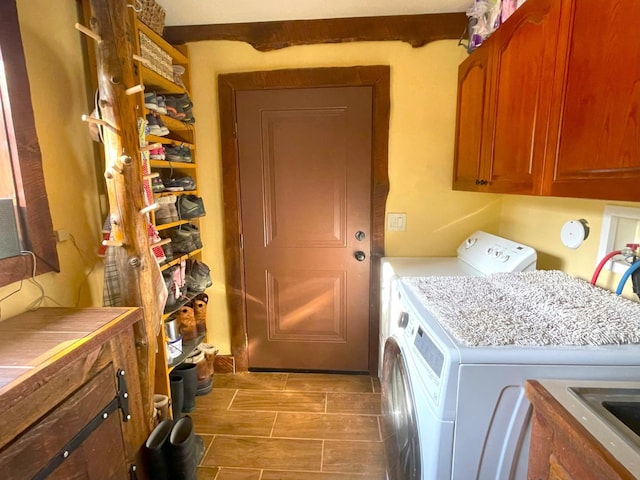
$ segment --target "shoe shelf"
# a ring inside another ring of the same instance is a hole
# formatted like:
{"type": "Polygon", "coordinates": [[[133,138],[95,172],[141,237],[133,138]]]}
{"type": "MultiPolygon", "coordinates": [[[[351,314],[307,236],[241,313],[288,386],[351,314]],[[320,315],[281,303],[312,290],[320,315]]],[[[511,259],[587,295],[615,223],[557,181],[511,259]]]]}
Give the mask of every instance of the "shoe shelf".
{"type": "MultiPolygon", "coordinates": [[[[158,224],[155,226],[156,230],[160,231],[169,229],[183,225],[189,223],[189,220],[184,219],[186,220],[179,220],[175,222],[166,223],[162,224],[158,224]]],[[[176,194],[180,194],[183,192],[174,192],[174,196],[176,194]]]]}
{"type": "MultiPolygon", "coordinates": [[[[195,163],[183,162],[174,162],[167,160],[150,160],[150,168],[171,169],[196,169],[197,167],[195,163]]],[[[176,193],[183,193],[181,192],[173,192],[176,193]]]]}
{"type": "MultiPolygon", "coordinates": [[[[146,138],[149,143],[154,143],[169,144],[179,146],[183,146],[187,147],[192,150],[196,148],[194,144],[170,138],[166,136],[147,135],[146,138]]],[[[191,163],[189,162],[183,162],[186,163],[191,163]]]]}
{"type": "Polygon", "coordinates": [[[189,341],[183,342],[182,347],[182,353],[177,357],[173,359],[168,362],[169,371],[170,371],[177,366],[183,362],[193,351],[198,346],[204,341],[205,334],[201,334],[194,339],[189,341]]]}
{"type": "Polygon", "coordinates": [[[198,195],[198,190],[185,190],[181,191],[175,191],[157,192],[153,194],[155,198],[164,197],[164,196],[181,195],[198,195]]]}
{"type": "Polygon", "coordinates": [[[145,107],[144,110],[144,116],[151,114],[158,116],[164,125],[173,133],[178,132],[182,132],[186,133],[190,136],[194,133],[194,125],[190,123],[186,123],[169,115],[164,114],[160,114],[156,112],[145,107]]]}
{"type": "Polygon", "coordinates": [[[143,82],[145,86],[145,90],[151,91],[155,91],[159,93],[180,94],[185,93],[185,89],[182,87],[172,82],[144,65],[140,65],[143,82]]]}
{"type": "Polygon", "coordinates": [[[202,249],[197,249],[192,251],[175,258],[171,261],[164,264],[160,266],[160,270],[163,271],[173,266],[178,264],[183,260],[185,260],[198,254],[201,253],[202,249]]]}

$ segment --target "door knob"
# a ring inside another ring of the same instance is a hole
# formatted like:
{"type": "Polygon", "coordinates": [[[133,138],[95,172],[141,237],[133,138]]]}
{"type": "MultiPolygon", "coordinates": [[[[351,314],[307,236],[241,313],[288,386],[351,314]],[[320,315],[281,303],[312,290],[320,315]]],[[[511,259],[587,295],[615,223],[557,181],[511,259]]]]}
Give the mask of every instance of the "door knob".
{"type": "Polygon", "coordinates": [[[361,262],[365,260],[366,256],[364,252],[362,251],[357,251],[354,253],[354,257],[355,257],[357,261],[361,262]]]}

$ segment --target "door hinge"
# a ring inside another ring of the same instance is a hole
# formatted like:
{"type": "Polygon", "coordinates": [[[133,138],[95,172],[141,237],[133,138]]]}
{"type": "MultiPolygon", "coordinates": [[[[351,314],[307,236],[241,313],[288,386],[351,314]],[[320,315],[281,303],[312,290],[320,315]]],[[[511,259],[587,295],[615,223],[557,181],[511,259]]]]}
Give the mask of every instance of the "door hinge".
{"type": "Polygon", "coordinates": [[[236,138],[237,140],[238,136],[238,126],[237,122],[235,122],[234,127],[234,134],[233,132],[234,138],[236,138]]]}

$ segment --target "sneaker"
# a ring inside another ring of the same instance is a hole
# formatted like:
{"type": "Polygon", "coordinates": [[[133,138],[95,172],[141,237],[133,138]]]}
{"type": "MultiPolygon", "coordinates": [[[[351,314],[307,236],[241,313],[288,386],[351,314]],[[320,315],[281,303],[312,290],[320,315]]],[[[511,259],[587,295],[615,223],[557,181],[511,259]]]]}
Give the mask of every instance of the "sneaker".
{"type": "Polygon", "coordinates": [[[203,246],[199,229],[195,225],[191,224],[186,224],[181,226],[181,230],[188,232],[191,236],[194,243],[197,249],[203,248],[203,246]]]}
{"type": "Polygon", "coordinates": [[[185,219],[190,219],[200,217],[206,214],[204,207],[203,200],[195,195],[184,195],[179,198],[178,205],[178,211],[180,218],[185,219]]]}
{"type": "Polygon", "coordinates": [[[210,274],[210,269],[206,264],[195,259],[193,259],[188,261],[185,281],[188,292],[198,294],[204,292],[204,290],[212,285],[212,282],[210,274]]]}
{"type": "Polygon", "coordinates": [[[161,129],[156,116],[152,114],[147,114],[146,119],[148,123],[147,128],[148,128],[148,132],[150,135],[161,136],[163,135],[163,130],[161,129]]]}
{"type": "Polygon", "coordinates": [[[157,104],[157,111],[158,113],[166,115],[167,113],[165,98],[165,97],[158,95],[156,96],[157,104]]]}
{"type": "Polygon", "coordinates": [[[159,147],[161,148],[154,149],[150,151],[150,157],[151,159],[160,160],[165,160],[166,156],[165,155],[165,148],[163,147],[159,147]]]}
{"type": "Polygon", "coordinates": [[[175,188],[179,188],[185,191],[192,190],[196,190],[196,184],[193,178],[189,176],[184,176],[186,177],[182,177],[175,179],[169,179],[164,182],[166,189],[175,188]]]}
{"type": "Polygon", "coordinates": [[[157,97],[155,93],[156,92],[146,92],[145,91],[144,96],[145,107],[150,110],[154,111],[158,111],[158,104],[157,97]]]}
{"type": "Polygon", "coordinates": [[[161,136],[165,136],[169,134],[171,132],[170,131],[164,124],[161,118],[160,117],[156,117],[157,122],[161,132],[160,135],[161,136]]]}
{"type": "Polygon", "coordinates": [[[172,243],[162,244],[162,249],[164,252],[167,262],[171,262],[174,258],[173,248],[171,244],[172,243]]]}
{"type": "Polygon", "coordinates": [[[192,159],[189,147],[181,146],[171,145],[165,147],[165,155],[167,160],[175,162],[192,163],[192,159]]]}
{"type": "Polygon", "coordinates": [[[177,197],[173,195],[167,195],[169,196],[164,196],[157,199],[156,202],[159,206],[155,213],[156,224],[158,225],[176,222],[179,220],[178,212],[176,206],[177,197]]]}
{"type": "Polygon", "coordinates": [[[193,242],[192,237],[190,233],[184,230],[180,229],[175,229],[171,235],[171,241],[172,247],[174,252],[183,253],[188,253],[196,249],[195,243],[193,242]]]}
{"type": "Polygon", "coordinates": [[[154,177],[152,180],[152,192],[155,193],[159,193],[165,190],[165,187],[162,178],[158,177],[154,177]]]}
{"type": "Polygon", "coordinates": [[[168,115],[176,119],[181,120],[186,116],[183,109],[179,102],[172,96],[165,96],[165,104],[168,115]]]}

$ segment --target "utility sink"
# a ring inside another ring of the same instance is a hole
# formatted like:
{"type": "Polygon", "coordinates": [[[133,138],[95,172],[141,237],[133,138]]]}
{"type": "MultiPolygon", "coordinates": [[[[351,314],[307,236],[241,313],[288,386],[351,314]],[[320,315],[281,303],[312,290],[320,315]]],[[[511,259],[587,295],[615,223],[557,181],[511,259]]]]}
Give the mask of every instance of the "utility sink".
{"type": "Polygon", "coordinates": [[[569,391],[581,400],[592,411],[604,421],[632,446],[640,451],[640,389],[630,388],[607,388],[585,387],[569,387],[569,391]]]}

